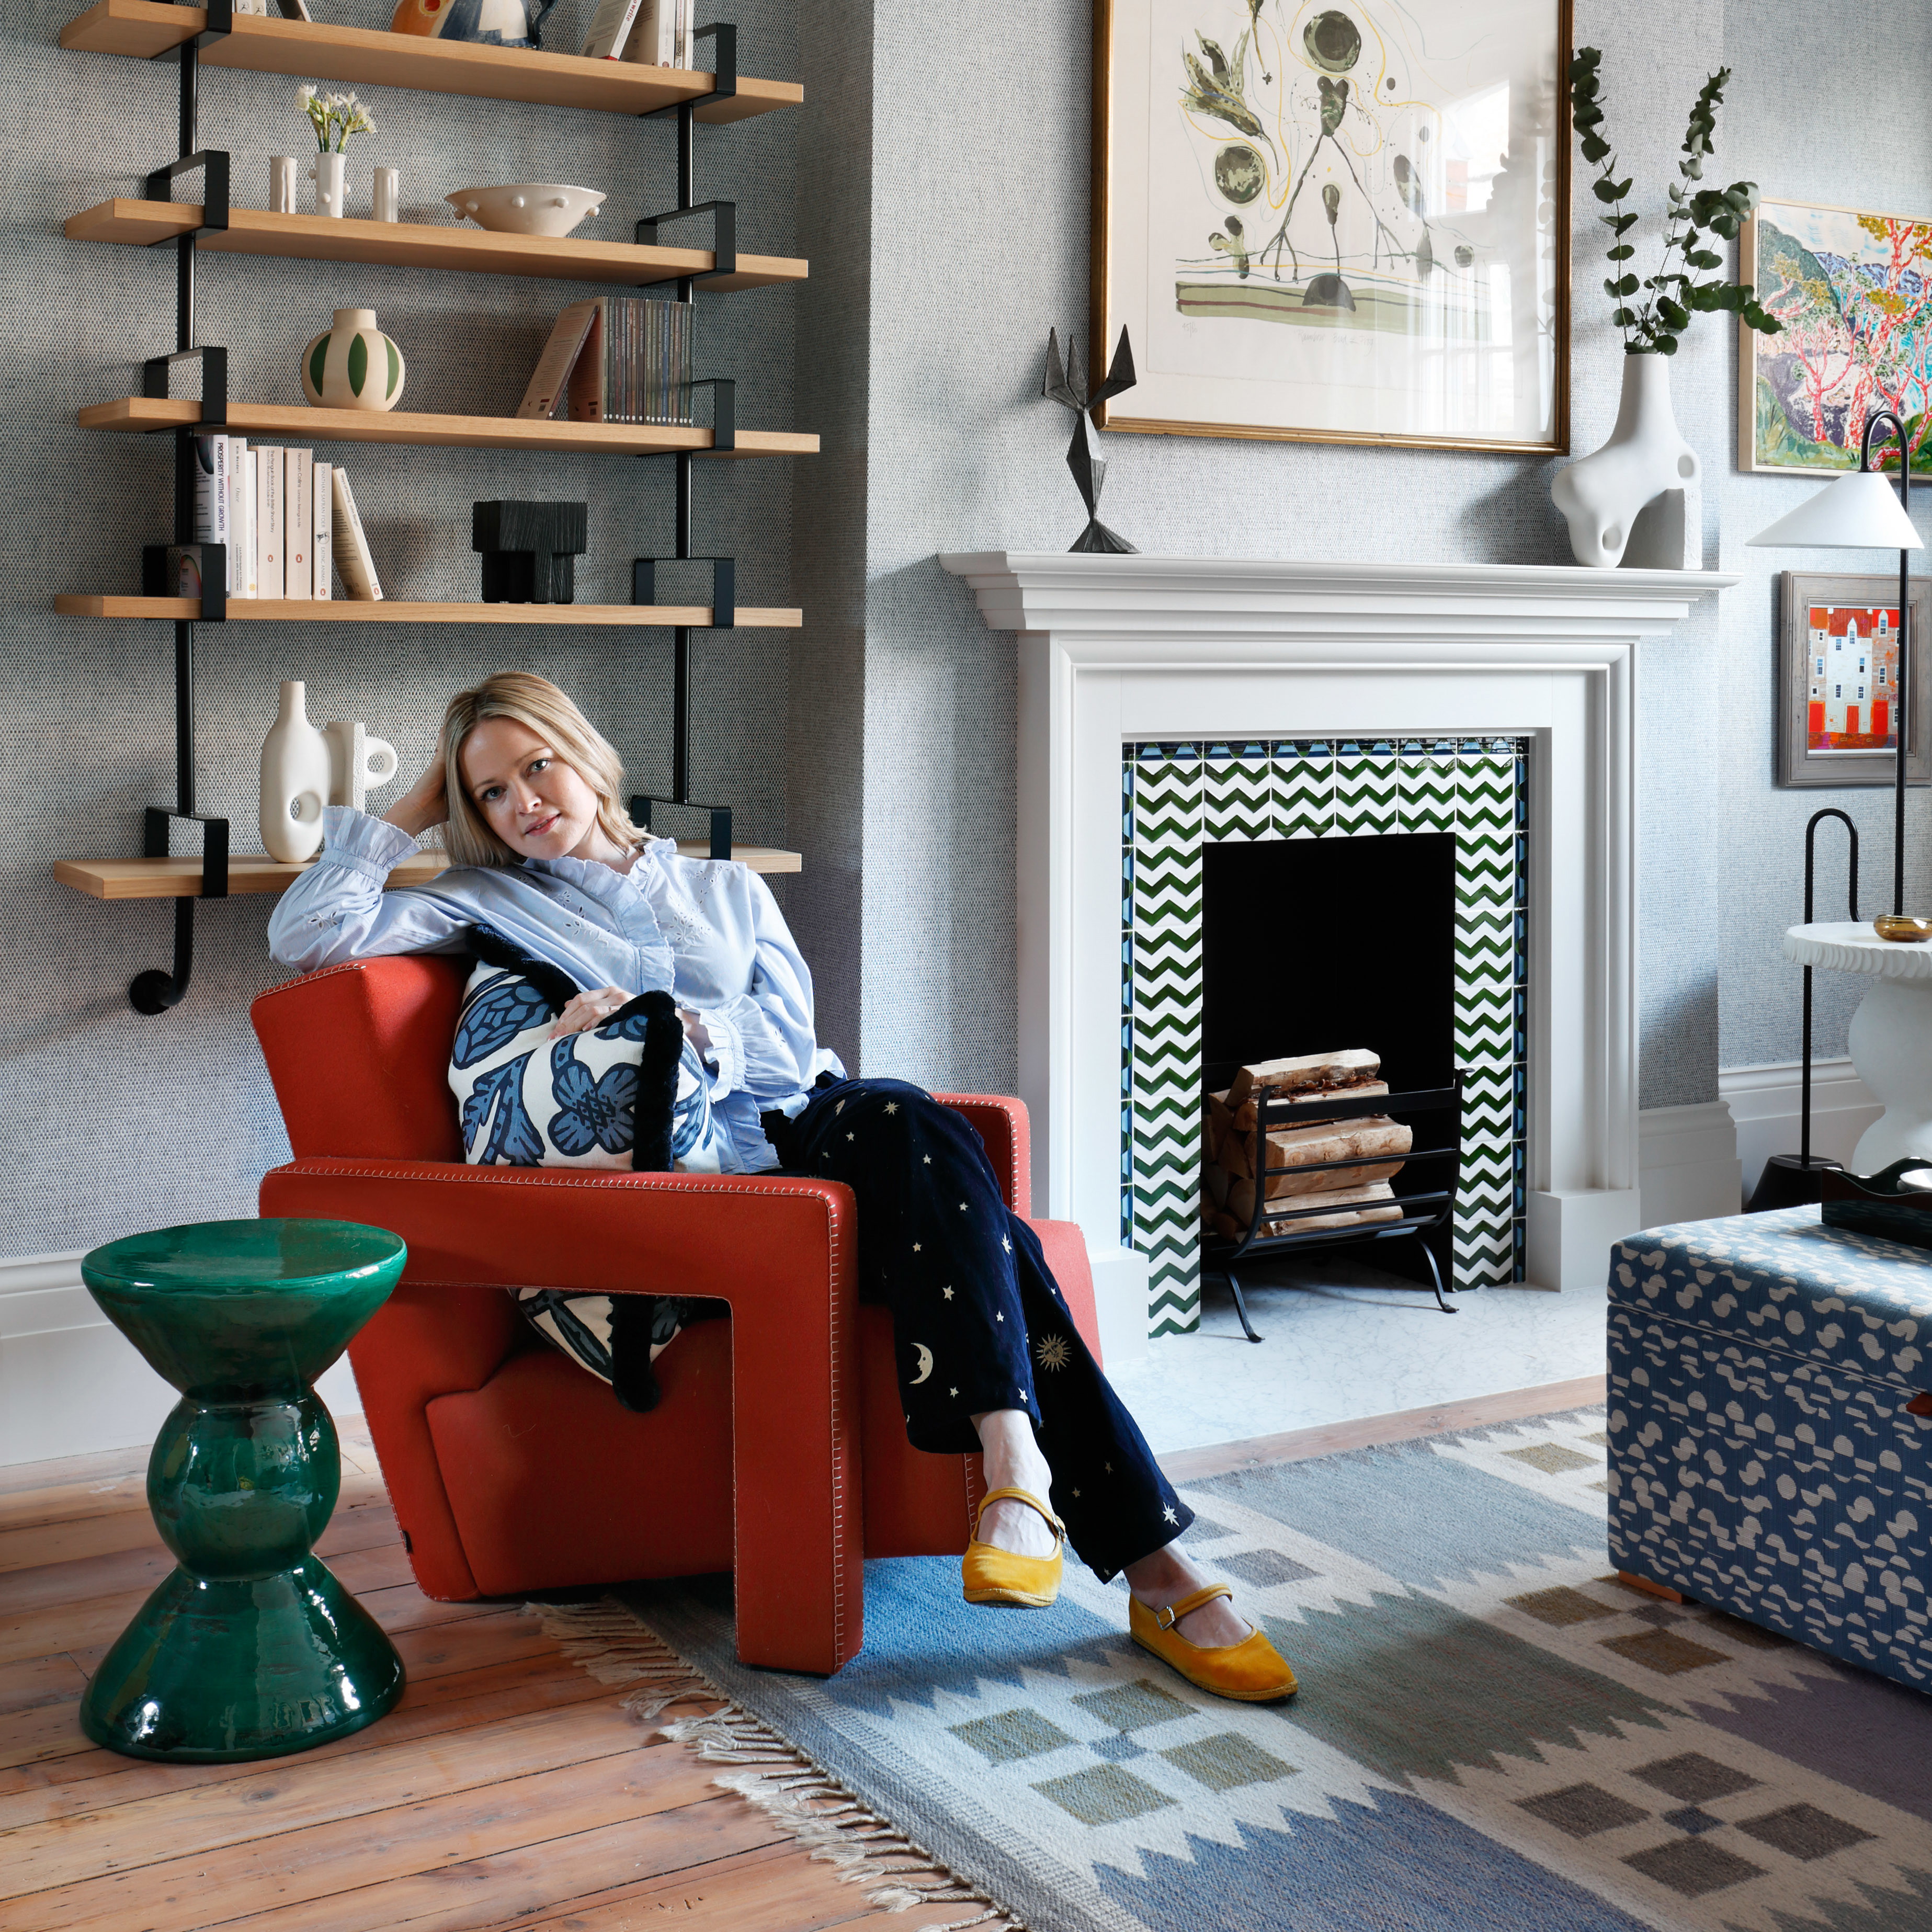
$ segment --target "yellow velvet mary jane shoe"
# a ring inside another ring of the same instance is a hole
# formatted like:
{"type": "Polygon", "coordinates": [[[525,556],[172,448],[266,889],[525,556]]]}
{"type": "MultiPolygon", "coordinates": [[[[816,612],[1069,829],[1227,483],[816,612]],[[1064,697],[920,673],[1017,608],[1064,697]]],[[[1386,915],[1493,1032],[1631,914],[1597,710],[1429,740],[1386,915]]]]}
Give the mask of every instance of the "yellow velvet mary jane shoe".
{"type": "Polygon", "coordinates": [[[1297,1682],[1292,1670],[1258,1628],[1236,1645],[1216,1647],[1198,1646],[1183,1637],[1174,1627],[1178,1620],[1216,1598],[1232,1598],[1232,1590],[1225,1585],[1205,1587],[1156,1612],[1130,1596],[1130,1623],[1133,1640],[1199,1688],[1225,1698],[1258,1702],[1280,1700],[1296,1693],[1297,1682]]]}
{"type": "Polygon", "coordinates": [[[962,1559],[964,1600],[971,1604],[1046,1608],[1055,1602],[1061,1582],[1066,1533],[1064,1524],[1036,1496],[1016,1487],[1002,1487],[989,1491],[982,1501],[976,1523],[976,1534],[962,1559]],[[1046,1521],[1055,1535],[1055,1547],[1051,1557],[1042,1558],[1017,1554],[978,1540],[977,1526],[988,1505],[1001,1500],[1014,1500],[1032,1508],[1046,1521]]]}

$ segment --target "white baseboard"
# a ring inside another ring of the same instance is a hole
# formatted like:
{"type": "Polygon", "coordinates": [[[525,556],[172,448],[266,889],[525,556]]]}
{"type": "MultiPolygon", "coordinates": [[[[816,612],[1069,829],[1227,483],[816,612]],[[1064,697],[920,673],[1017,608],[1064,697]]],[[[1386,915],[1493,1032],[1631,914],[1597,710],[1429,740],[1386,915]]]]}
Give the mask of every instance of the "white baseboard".
{"type": "MultiPolygon", "coordinates": [[[[1774,1154],[1798,1154],[1801,1138],[1801,1066],[1796,1061],[1720,1070],[1719,1089],[1734,1118],[1745,1196],[1754,1188],[1766,1161],[1774,1154]]],[[[1813,1061],[1812,1148],[1813,1153],[1848,1162],[1862,1133],[1883,1112],[1844,1056],[1813,1061]]]]}
{"type": "Polygon", "coordinates": [[[1724,1099],[1713,1102],[1642,1111],[1639,1116],[1640,1182],[1643,1226],[1650,1228],[1678,1222],[1718,1218],[1739,1213],[1742,1203],[1738,1130],[1724,1099]]]}
{"type": "MultiPolygon", "coordinates": [[[[132,1345],[106,1322],[82,1282],[79,1252],[0,1260],[0,1466],[148,1445],[178,1398],[176,1391],[152,1371],[132,1345]]],[[[359,1414],[361,1401],[346,1357],[321,1378],[317,1390],[333,1415],[359,1414]]]]}

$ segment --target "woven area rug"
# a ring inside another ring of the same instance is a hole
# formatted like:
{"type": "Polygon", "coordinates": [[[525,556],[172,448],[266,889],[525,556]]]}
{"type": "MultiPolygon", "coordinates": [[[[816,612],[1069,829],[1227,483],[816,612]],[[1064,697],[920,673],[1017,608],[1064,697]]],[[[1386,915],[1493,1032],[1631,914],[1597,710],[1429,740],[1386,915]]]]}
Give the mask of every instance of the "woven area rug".
{"type": "MultiPolygon", "coordinates": [[[[853,1828],[917,1870],[932,1862],[956,1876],[875,1892],[881,1904],[982,1897],[1038,1932],[1610,1932],[1639,1927],[1729,1932],[1927,1932],[1932,1926],[1932,1700],[1835,1664],[1726,1616],[1648,1598],[1606,1575],[1604,1421],[1600,1410],[1232,1474],[1185,1489],[1200,1517],[1188,1540],[1294,1664],[1304,1688],[1289,1706],[1248,1708],[1202,1696],[1125,1639],[1125,1596],[1070,1565],[1062,1601],[1048,1612],[974,1611],[959,1601],[956,1561],[923,1558],[868,1566],[864,1653],[830,1682],[747,1670],[736,1661],[722,1586],[640,1586],[624,1594],[632,1610],[736,1707],[709,1726],[712,1754],[752,1764],[720,1778],[782,1809],[788,1790],[845,1803],[853,1828]]],[[[837,1846],[837,1812],[818,1834],[837,1846]]]]}

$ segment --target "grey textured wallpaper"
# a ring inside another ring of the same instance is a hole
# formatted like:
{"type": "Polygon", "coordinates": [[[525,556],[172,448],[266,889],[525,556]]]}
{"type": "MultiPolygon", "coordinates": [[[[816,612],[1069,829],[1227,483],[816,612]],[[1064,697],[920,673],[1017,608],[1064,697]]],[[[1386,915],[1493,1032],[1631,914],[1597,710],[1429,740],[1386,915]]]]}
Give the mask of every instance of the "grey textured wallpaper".
{"type": "MultiPolygon", "coordinates": [[[[176,68],[61,50],[56,35],[78,0],[23,0],[0,21],[0,110],[11,133],[0,160],[0,293],[10,342],[0,371],[0,491],[11,539],[0,556],[0,1083],[14,1096],[0,1130],[0,1247],[15,1254],[79,1247],[164,1221],[253,1212],[255,1182],[286,1147],[246,1013],[249,998],[278,977],[262,938],[270,902],[242,898],[201,910],[194,986],[183,1006],[157,1018],[134,1015],[124,993],[134,972],[168,964],[171,920],[166,904],[103,904],[53,882],[55,856],[138,850],[140,808],[172,800],[172,626],[56,618],[53,591],[138,590],[140,544],[168,537],[170,455],[165,440],[110,436],[74,427],[80,405],[138,391],[140,358],[172,347],[173,254],[65,241],[63,219],[110,196],[138,194],[146,170],[175,153],[176,68]]],[[[283,677],[306,679],[313,718],[363,718],[418,769],[448,693],[500,665],[540,669],[575,692],[612,738],[640,786],[668,786],[669,632],[239,625],[200,627],[201,808],[232,816],[237,850],[256,850],[256,761],[283,677]]],[[[511,412],[556,310],[586,292],[580,284],[204,255],[200,278],[203,339],[227,343],[238,400],[299,403],[296,356],[338,305],[372,305],[407,358],[407,409],[511,412]]],[[[474,598],[468,506],[498,495],[588,498],[592,547],[578,568],[580,600],[628,602],[629,558],[671,548],[669,463],[318,445],[348,464],[387,592],[393,597],[474,598]]],[[[668,124],[369,88],[376,130],[350,142],[350,212],[365,214],[371,167],[400,166],[406,220],[454,220],[441,196],[463,185],[538,178],[605,188],[611,198],[580,233],[627,238],[633,219],[675,201],[673,130],[668,124]]],[[[737,806],[742,837],[784,842],[789,638],[750,630],[698,640],[694,788],[737,806]]],[[[699,466],[696,548],[738,554],[742,602],[790,603],[792,460],[699,466]]],[[[766,290],[699,300],[699,372],[736,375],[742,424],[801,428],[794,385],[795,294],[766,290]]],[[[699,196],[736,195],[744,249],[796,254],[797,116],[781,113],[698,134],[699,196]]],[[[290,79],[210,70],[203,83],[202,142],[232,152],[237,203],[266,206],[268,155],[313,147],[290,79]]],[[[785,79],[799,71],[791,8],[755,0],[738,12],[744,70],[785,79]]],[[[320,17],[386,26],[387,0],[317,0],[320,17]]],[[[552,45],[578,46],[591,0],[564,0],[550,17],[552,45]]]]}
{"type": "MultiPolygon", "coordinates": [[[[1010,638],[988,637],[964,588],[934,562],[939,550],[1059,547],[1078,532],[1082,516],[1063,462],[1067,419],[1036,394],[1048,325],[1084,332],[1087,299],[1090,8],[1085,0],[1048,0],[1028,11],[1022,61],[982,13],[877,11],[872,26],[871,385],[842,426],[866,448],[863,927],[844,942],[862,965],[864,1064],[935,1083],[1004,1088],[1012,1080],[1013,664],[1010,638]]],[[[1688,337],[1672,370],[1678,420],[1706,462],[1706,562],[1751,572],[1750,580],[1643,651],[1640,667],[1641,1089],[1646,1107],[1714,1098],[1718,1066],[1796,1054],[1797,980],[1777,956],[1777,934],[1798,914],[1798,827],[1818,800],[1773,792],[1770,760],[1771,604],[1770,557],[1739,544],[1803,493],[1804,483],[1735,478],[1734,326],[1706,316],[1688,337]]],[[[1722,64],[1735,74],[1718,135],[1716,172],[1786,194],[1922,208],[1928,157],[1908,102],[1930,25],[1926,8],[1814,8],[1801,0],[1577,0],[1575,40],[1602,47],[1611,135],[1647,208],[1660,208],[1696,89],[1722,64]],[[1866,52],[1886,26],[1906,46],[1880,75],[1866,52]]],[[[1567,535],[1548,498],[1553,460],[1109,434],[1105,517],[1145,551],[1174,554],[1568,562],[1567,535]]],[[[1615,419],[1624,358],[1608,317],[1596,203],[1577,184],[1571,386],[1573,452],[1597,448],[1615,419]]],[[[1839,1051],[1850,987],[1832,988],[1820,1052],[1839,1051]]],[[[1868,892],[1884,852],[1876,793],[1856,808],[1874,825],[1868,892]]]]}

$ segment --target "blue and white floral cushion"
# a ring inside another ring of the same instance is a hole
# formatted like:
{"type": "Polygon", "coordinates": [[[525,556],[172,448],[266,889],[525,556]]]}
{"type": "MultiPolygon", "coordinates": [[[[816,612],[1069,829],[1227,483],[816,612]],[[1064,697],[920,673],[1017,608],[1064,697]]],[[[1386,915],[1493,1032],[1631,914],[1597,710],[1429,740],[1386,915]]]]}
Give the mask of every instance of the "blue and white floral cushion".
{"type": "Polygon", "coordinates": [[[552,1040],[549,1033],[559,1006],[554,990],[512,969],[484,960],[471,974],[453,1044],[449,1078],[459,1106],[466,1160],[476,1163],[721,1172],[726,1144],[710,1112],[710,1082],[698,1050],[685,1036],[668,994],[650,993],[631,1002],[599,1027],[552,1040]],[[679,1054],[674,1068],[667,1064],[674,1045],[679,1054]]]}
{"type": "MultiPolygon", "coordinates": [[[[716,1173],[722,1171],[726,1143],[710,1111],[710,1076],[668,993],[654,991],[628,1003],[598,1028],[551,1040],[553,1021],[575,990],[562,974],[479,932],[476,948],[484,953],[467,984],[452,1050],[449,1080],[458,1104],[466,1160],[473,1163],[716,1173]]],[[[688,1298],[638,1293],[614,1296],[536,1286],[514,1290],[520,1312],[542,1336],[610,1385],[623,1406],[642,1412],[656,1407],[659,1393],[651,1364],[695,1314],[688,1298]]]]}

